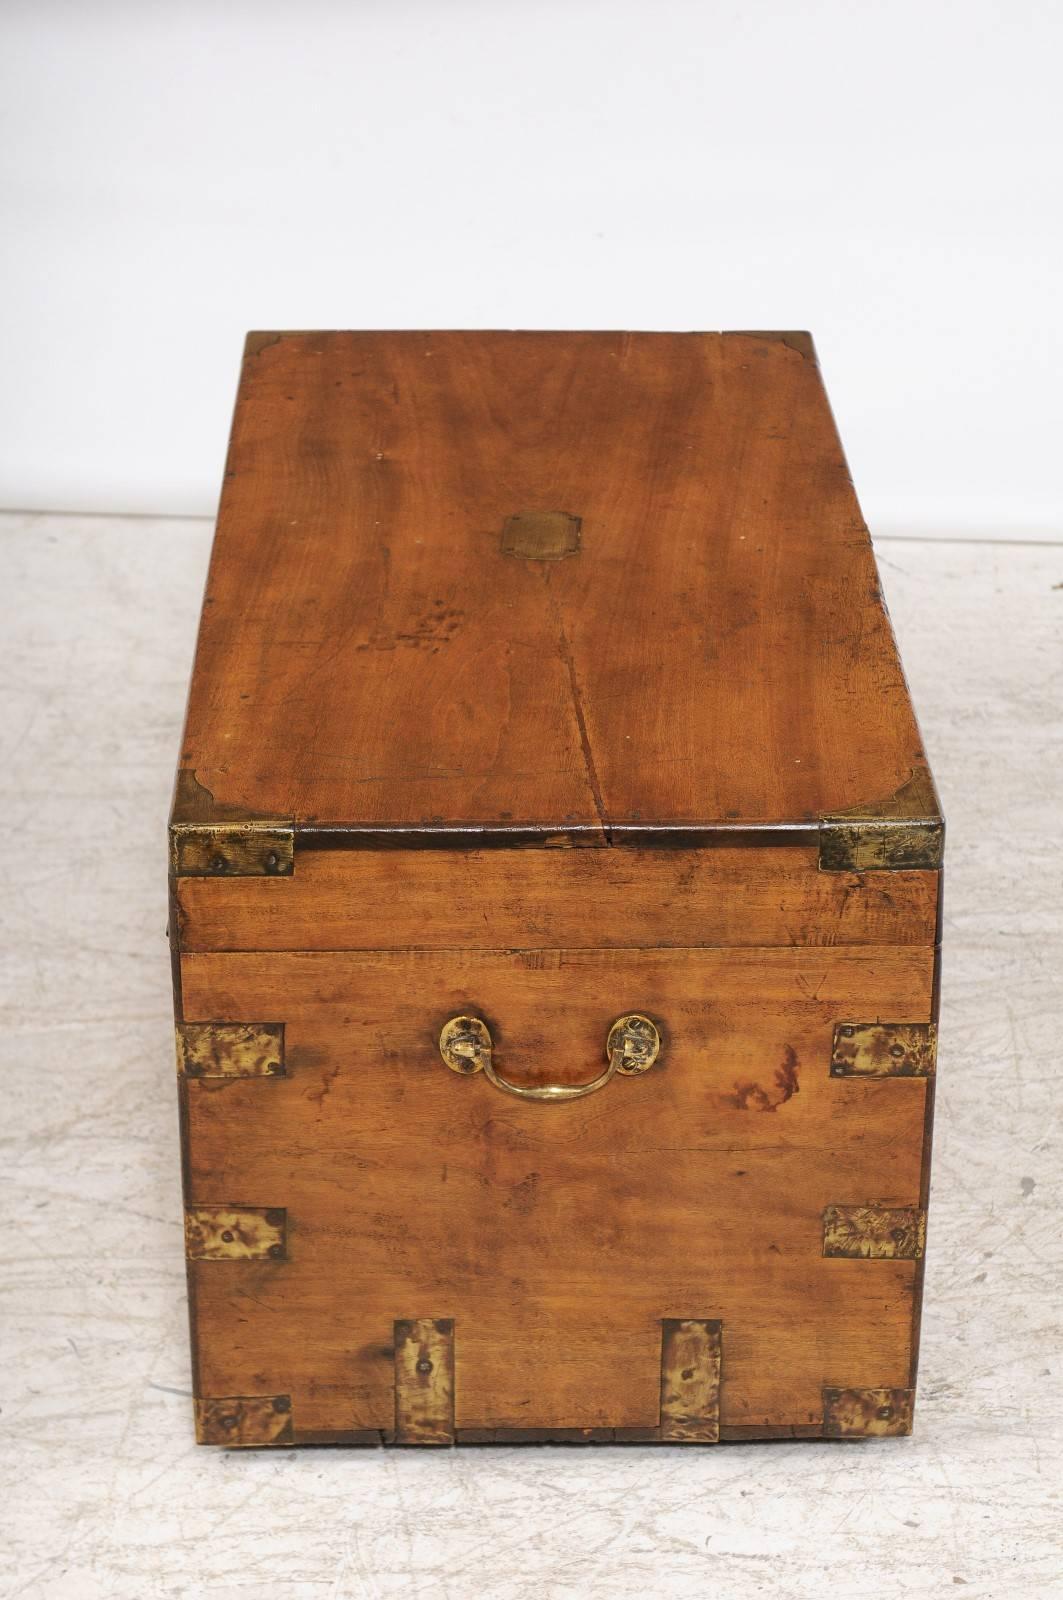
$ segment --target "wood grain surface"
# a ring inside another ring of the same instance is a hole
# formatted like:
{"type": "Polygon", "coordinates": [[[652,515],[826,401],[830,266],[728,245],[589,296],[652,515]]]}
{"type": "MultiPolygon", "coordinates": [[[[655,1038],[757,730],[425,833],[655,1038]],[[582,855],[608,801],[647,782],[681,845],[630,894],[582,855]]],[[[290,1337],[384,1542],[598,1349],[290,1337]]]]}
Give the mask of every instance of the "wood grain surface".
{"type": "MultiPolygon", "coordinates": [[[[7,994],[1,1038],[8,1144],[3,1211],[5,1440],[0,1459],[5,1581],[51,1600],[170,1600],[182,1586],[190,1596],[390,1600],[542,1600],[560,1587],[583,1600],[685,1600],[718,1592],[729,1600],[883,1597],[1043,1600],[1059,1585],[1063,1404],[1057,1356],[1063,1337],[1063,1144],[1058,1061],[1063,1025],[1063,908],[1058,797],[1063,788],[1063,727],[1055,685],[1063,604],[1063,548],[885,541],[882,576],[951,823],[937,1129],[914,1436],[859,1445],[804,1439],[800,1447],[465,1448],[430,1456],[299,1452],[218,1460],[193,1445],[169,985],[161,912],[162,832],[210,543],[207,522],[14,514],[0,518],[9,578],[5,799],[17,824],[0,897],[7,994]]],[[[270,1313],[237,1294],[253,1374],[270,1313]]],[[[329,1363],[344,1420],[351,1414],[341,1353],[329,1363]]],[[[890,1270],[888,1263],[832,1262],[838,1271],[890,1270]]],[[[775,1354],[765,1335],[756,1364],[766,1369],[775,1354]]],[[[268,1203],[255,1186],[236,1203],[268,1203]]],[[[456,1093],[478,1087],[449,1073],[456,1093]]]]}
{"type": "Polygon", "coordinates": [[[617,947],[932,944],[936,936],[938,872],[856,873],[819,872],[816,847],[792,846],[651,850],[308,850],[300,853],[295,875],[283,878],[180,879],[175,886],[183,950],[617,947]]]}
{"type": "Polygon", "coordinates": [[[721,1425],[781,1432],[821,1422],[823,1388],[902,1387],[911,1384],[914,1261],[824,1259],[822,1214],[828,1205],[918,1206],[928,1080],[836,1080],[828,1069],[835,1021],[870,1014],[925,1021],[932,1005],[933,951],[871,946],[841,949],[378,953],[195,953],[182,958],[185,1016],[246,1022],[284,1007],[287,1077],[183,1080],[189,1135],[189,1204],[285,1207],[286,1260],[192,1262],[200,1395],[291,1394],[295,1438],[393,1427],[393,1323],[402,1318],[454,1318],[456,1428],[654,1428],[659,1416],[662,1318],[723,1320],[721,1425]],[[661,1059],[646,1073],[564,1106],[521,1102],[444,1067],[434,1043],[446,1016],[471,1009],[489,1019],[506,1076],[520,1082],[577,1081],[600,1069],[608,1022],[629,1008],[651,1014],[663,1032],[661,1059]]]}
{"type": "Polygon", "coordinates": [[[860,514],[806,335],[405,334],[253,335],[248,344],[204,609],[176,795],[172,885],[181,1020],[283,1030],[284,1074],[188,1074],[180,1080],[188,1212],[221,1241],[189,1260],[199,1398],[291,1403],[284,1441],[579,1436],[710,1440],[821,1431],[825,1389],[858,1397],[912,1388],[922,1262],[911,1251],[824,1252],[825,1217],[923,1216],[932,1081],[832,1076],[836,1026],[933,1020],[939,877],[931,862],[896,824],[938,814],[860,514]],[[661,1056],[640,1076],[606,1073],[609,1027],[630,1013],[657,1025],[661,1056]],[[452,1017],[480,1019],[493,1044],[483,1073],[459,1077],[439,1058],[439,1030],[452,1017]],[[283,1238],[248,1257],[232,1218],[283,1217],[283,1238]],[[568,1091],[605,1084],[568,1104],[521,1101],[508,1091],[568,1091]],[[673,1329],[712,1358],[670,1361],[673,1329]],[[443,1367],[424,1341],[446,1329],[443,1367]]]}
{"type": "Polygon", "coordinates": [[[808,336],[767,334],[401,333],[252,335],[245,361],[203,614],[181,763],[212,796],[216,813],[350,828],[476,826],[582,830],[603,843],[628,828],[808,823],[825,813],[879,803],[899,790],[924,761],[866,535],[808,336]],[[533,559],[502,548],[506,519],[546,511],[580,519],[579,548],[560,559],[533,559]]]}

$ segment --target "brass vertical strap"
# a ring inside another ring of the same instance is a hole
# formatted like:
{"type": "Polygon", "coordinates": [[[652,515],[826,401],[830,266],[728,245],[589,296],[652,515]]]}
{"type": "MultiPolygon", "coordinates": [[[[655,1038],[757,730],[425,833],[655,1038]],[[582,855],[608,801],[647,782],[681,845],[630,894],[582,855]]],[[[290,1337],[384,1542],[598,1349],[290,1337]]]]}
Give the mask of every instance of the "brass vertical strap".
{"type": "Polygon", "coordinates": [[[454,1443],[454,1323],[452,1319],[419,1318],[395,1321],[394,1328],[395,1393],[395,1443],[411,1445],[450,1445],[454,1443]]]}
{"type": "Polygon", "coordinates": [[[663,1441],[713,1443],[719,1440],[719,1403],[722,1349],[722,1322],[717,1320],[663,1319],[662,1326],[660,1437],[663,1441]]]}

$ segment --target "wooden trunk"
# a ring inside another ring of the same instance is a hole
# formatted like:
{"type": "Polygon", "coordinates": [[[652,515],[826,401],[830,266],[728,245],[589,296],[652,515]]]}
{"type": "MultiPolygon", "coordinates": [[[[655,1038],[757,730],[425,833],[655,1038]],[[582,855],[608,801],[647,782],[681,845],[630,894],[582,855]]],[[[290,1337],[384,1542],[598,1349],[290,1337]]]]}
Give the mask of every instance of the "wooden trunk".
{"type": "Polygon", "coordinates": [[[172,920],[197,1437],[217,1444],[673,1441],[898,1434],[910,1430],[916,1365],[934,1073],[942,822],[850,480],[807,334],[256,333],[249,336],[204,607],[171,826],[172,920]]]}

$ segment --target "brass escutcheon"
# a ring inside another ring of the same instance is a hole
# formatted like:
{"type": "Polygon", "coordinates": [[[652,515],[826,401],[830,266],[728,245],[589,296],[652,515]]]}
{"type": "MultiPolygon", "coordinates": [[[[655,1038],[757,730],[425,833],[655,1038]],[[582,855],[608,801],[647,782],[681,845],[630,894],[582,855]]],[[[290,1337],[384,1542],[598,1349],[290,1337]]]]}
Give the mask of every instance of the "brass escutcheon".
{"type": "Polygon", "coordinates": [[[615,1020],[609,1028],[606,1041],[607,1066],[599,1075],[586,1083],[574,1085],[560,1084],[521,1086],[503,1078],[494,1066],[492,1036],[484,1020],[471,1016],[455,1016],[444,1025],[439,1038],[440,1053],[448,1068],[463,1075],[471,1075],[482,1070],[489,1081],[497,1088],[522,1099],[556,1102],[579,1098],[606,1086],[616,1074],[634,1076],[646,1072],[657,1059],[660,1048],[660,1032],[650,1019],[640,1014],[627,1014],[615,1020]]]}

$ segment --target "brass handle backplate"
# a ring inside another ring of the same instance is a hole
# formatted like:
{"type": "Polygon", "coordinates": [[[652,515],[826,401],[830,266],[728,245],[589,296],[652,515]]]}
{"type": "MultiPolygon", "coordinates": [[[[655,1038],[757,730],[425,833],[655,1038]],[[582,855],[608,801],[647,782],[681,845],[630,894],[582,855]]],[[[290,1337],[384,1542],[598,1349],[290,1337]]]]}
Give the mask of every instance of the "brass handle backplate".
{"type": "Polygon", "coordinates": [[[490,1031],[482,1019],[474,1016],[455,1016],[445,1024],[439,1037],[439,1051],[446,1065],[459,1074],[469,1075],[482,1071],[495,1087],[522,1099],[557,1102],[579,1098],[606,1086],[616,1074],[635,1076],[647,1071],[656,1060],[660,1049],[660,1035],[654,1023],[642,1014],[627,1014],[615,1020],[608,1031],[605,1050],[607,1067],[589,1082],[574,1085],[560,1084],[521,1086],[503,1078],[494,1065],[494,1052],[490,1031]]]}

